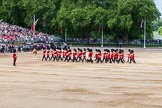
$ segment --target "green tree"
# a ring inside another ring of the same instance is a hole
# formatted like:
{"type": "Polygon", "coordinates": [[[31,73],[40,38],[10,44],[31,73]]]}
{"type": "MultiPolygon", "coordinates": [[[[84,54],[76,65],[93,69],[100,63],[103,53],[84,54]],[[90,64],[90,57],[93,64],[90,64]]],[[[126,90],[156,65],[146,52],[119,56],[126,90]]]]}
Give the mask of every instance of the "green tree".
{"type": "Polygon", "coordinates": [[[157,31],[160,26],[162,26],[162,19],[159,19],[158,17],[158,19],[152,22],[152,27],[153,31],[157,31]]]}
{"type": "Polygon", "coordinates": [[[24,0],[22,3],[23,8],[25,9],[25,13],[26,15],[24,19],[25,22],[28,27],[30,27],[32,25],[33,21],[33,16],[35,15],[38,20],[39,18],[38,29],[39,30],[43,30],[45,32],[49,33],[53,33],[52,29],[53,30],[54,30],[53,25],[50,23],[52,23],[52,19],[57,16],[56,15],[55,13],[56,13],[59,7],[58,2],[57,0],[42,0],[44,1],[40,0],[24,0]]]}
{"type": "MultiPolygon", "coordinates": [[[[142,20],[146,18],[147,20],[147,39],[152,38],[152,27],[157,29],[160,24],[160,22],[158,26],[153,23],[153,24],[157,26],[152,26],[152,22],[157,19],[161,15],[157,9],[153,0],[1,0],[0,7],[0,18],[9,23],[14,24],[21,26],[30,28],[33,22],[34,14],[39,21],[37,24],[36,30],[41,31],[52,34],[59,34],[59,27],[62,26],[64,31],[67,30],[68,32],[68,37],[74,37],[89,38],[93,37],[100,38],[102,34],[96,32],[96,26],[103,24],[104,26],[104,36],[110,36],[116,38],[124,39],[128,45],[129,40],[142,38],[140,25],[142,20]]],[[[107,38],[109,37],[104,37],[107,38]]]]}
{"type": "Polygon", "coordinates": [[[22,25],[23,24],[23,20],[19,20],[23,15],[22,9],[23,10],[20,5],[21,1],[22,0],[2,0],[1,3],[2,1],[2,5],[0,7],[0,17],[5,21],[12,24],[22,25]]]}
{"type": "Polygon", "coordinates": [[[160,28],[159,26],[158,33],[158,34],[162,36],[162,25],[160,28]]]}
{"type": "Polygon", "coordinates": [[[125,40],[127,45],[130,38],[131,39],[132,39],[136,37],[136,36],[140,36],[140,26],[142,19],[147,18],[147,36],[150,36],[147,38],[151,38],[152,34],[151,26],[151,22],[159,16],[159,13],[157,9],[156,8],[155,3],[151,0],[142,0],[144,1],[138,0],[119,0],[115,2],[114,1],[113,7],[109,7],[111,8],[110,14],[108,22],[108,26],[114,30],[112,31],[116,31],[117,33],[117,35],[124,35],[122,36],[125,40]],[[114,7],[114,10],[111,9],[113,9],[114,7]]]}

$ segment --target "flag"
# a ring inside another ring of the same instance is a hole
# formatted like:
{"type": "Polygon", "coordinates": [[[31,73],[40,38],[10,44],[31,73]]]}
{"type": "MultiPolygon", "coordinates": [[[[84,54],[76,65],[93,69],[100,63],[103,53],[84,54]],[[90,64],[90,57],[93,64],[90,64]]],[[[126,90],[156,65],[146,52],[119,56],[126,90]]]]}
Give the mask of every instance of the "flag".
{"type": "Polygon", "coordinates": [[[33,23],[31,30],[32,28],[32,31],[35,31],[35,25],[33,23]]]}
{"type": "Polygon", "coordinates": [[[38,19],[33,23],[32,27],[32,31],[35,31],[35,26],[36,26],[39,19],[38,19]]]}
{"type": "Polygon", "coordinates": [[[63,29],[61,25],[60,27],[60,33],[64,32],[63,31],[63,29]]]}
{"type": "Polygon", "coordinates": [[[34,19],[33,24],[31,29],[33,30],[31,31],[35,31],[35,26],[36,26],[38,21],[40,20],[38,18],[35,22],[35,16],[34,14],[34,19]]]}

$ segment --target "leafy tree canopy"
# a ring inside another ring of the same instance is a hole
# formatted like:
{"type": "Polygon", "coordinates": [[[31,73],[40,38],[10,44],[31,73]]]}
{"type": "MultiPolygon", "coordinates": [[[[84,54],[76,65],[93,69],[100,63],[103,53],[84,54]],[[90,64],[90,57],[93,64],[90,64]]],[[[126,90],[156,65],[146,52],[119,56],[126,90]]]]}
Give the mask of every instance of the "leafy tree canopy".
{"type": "Polygon", "coordinates": [[[68,30],[68,37],[73,37],[92,38],[96,33],[96,38],[100,38],[100,33],[96,30],[97,26],[101,26],[102,23],[104,28],[104,35],[107,36],[113,35],[114,39],[119,38],[123,39],[128,42],[128,40],[132,39],[141,38],[141,22],[145,17],[147,20],[147,38],[152,38],[152,27],[157,30],[160,24],[159,22],[157,26],[157,24],[152,22],[159,18],[160,14],[158,10],[155,5],[154,0],[1,0],[0,5],[0,18],[9,23],[14,24],[21,26],[30,28],[33,22],[34,14],[39,21],[36,30],[41,31],[53,34],[60,34],[59,31],[60,26],[63,26],[63,31],[68,30]]]}

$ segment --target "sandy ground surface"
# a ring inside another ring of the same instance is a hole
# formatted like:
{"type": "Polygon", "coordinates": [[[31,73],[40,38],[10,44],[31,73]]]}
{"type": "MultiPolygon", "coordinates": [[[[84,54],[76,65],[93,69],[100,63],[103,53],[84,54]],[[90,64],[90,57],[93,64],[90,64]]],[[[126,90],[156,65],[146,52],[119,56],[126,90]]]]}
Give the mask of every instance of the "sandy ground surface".
{"type": "Polygon", "coordinates": [[[45,61],[41,61],[42,52],[39,52],[36,60],[32,60],[32,53],[19,53],[18,56],[17,67],[12,66],[12,54],[0,54],[0,108],[162,108],[162,49],[135,49],[136,53],[136,58],[137,64],[98,64],[76,63],[72,63],[45,61]]]}

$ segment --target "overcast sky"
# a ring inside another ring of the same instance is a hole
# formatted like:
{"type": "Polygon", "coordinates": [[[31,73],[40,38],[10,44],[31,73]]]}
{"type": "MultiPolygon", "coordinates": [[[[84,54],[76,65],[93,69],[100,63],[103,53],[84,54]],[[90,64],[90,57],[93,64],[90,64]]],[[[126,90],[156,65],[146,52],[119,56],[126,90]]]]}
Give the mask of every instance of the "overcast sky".
{"type": "Polygon", "coordinates": [[[161,13],[162,16],[162,0],[154,0],[158,9],[161,13]]]}

